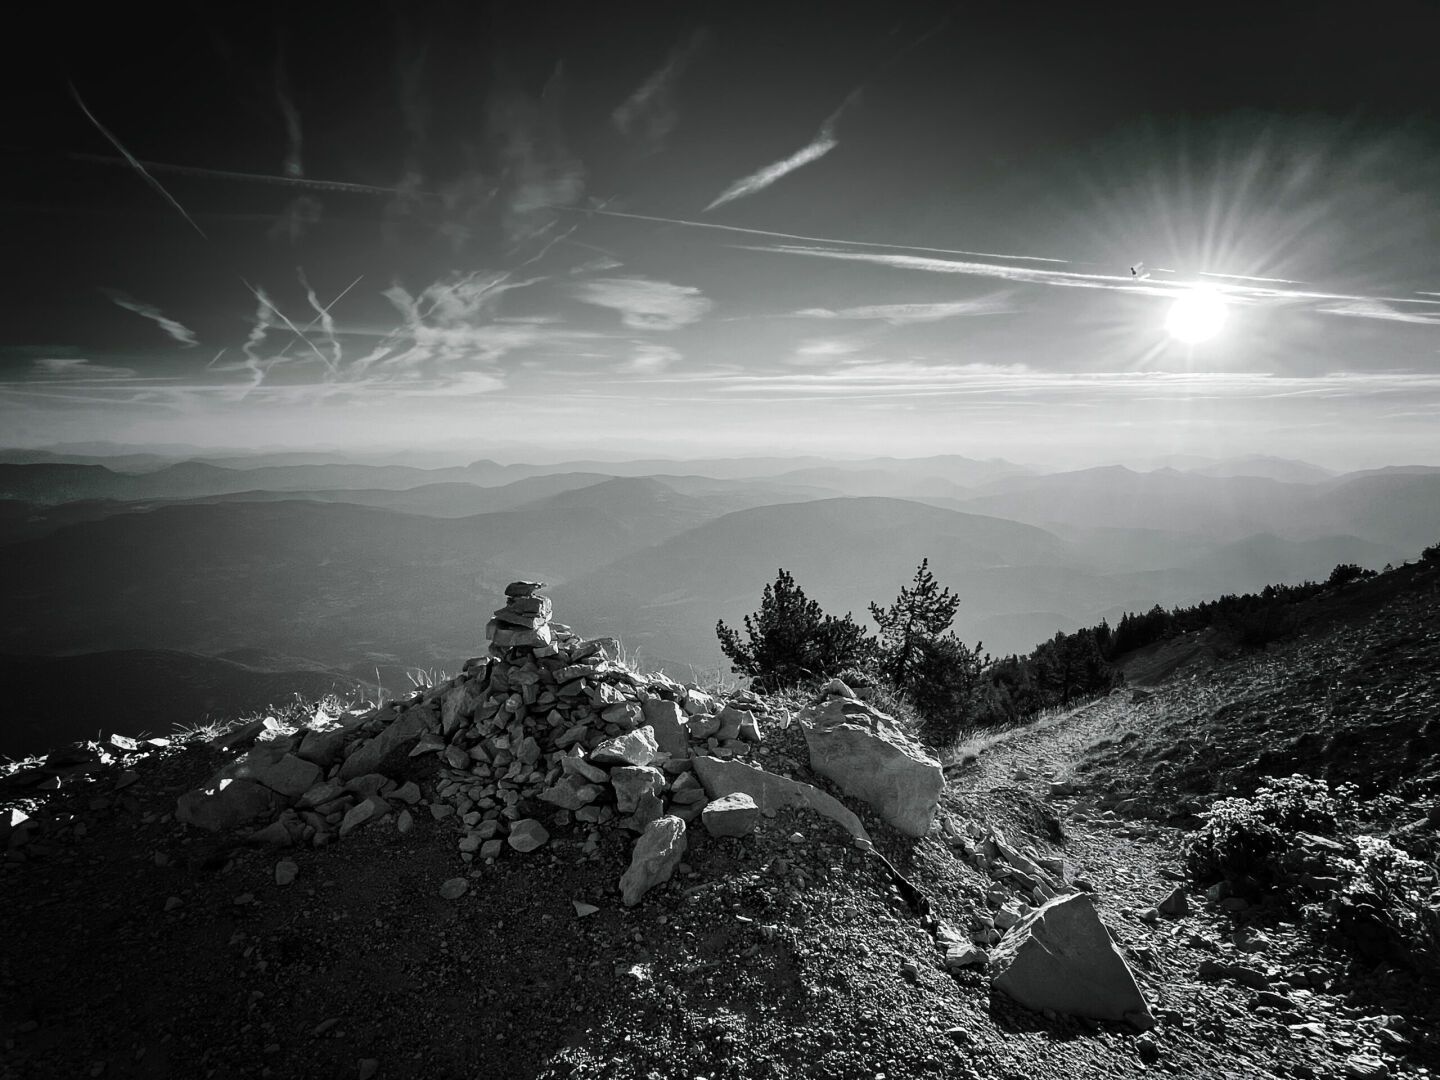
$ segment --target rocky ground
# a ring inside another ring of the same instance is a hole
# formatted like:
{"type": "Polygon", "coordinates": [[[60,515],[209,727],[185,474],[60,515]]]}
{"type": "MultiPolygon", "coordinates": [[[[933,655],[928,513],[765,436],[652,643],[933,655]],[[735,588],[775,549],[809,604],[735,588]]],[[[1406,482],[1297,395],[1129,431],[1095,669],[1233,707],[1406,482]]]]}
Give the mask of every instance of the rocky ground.
{"type": "MultiPolygon", "coordinates": [[[[589,831],[557,829],[540,850],[463,863],[456,851],[459,822],[417,811],[407,833],[393,816],[356,830],[334,846],[271,851],[175,821],[176,802],[235,754],[206,743],[109,748],[69,766],[57,758],[43,789],[0,784],[0,806],[28,808],[47,824],[2,865],[0,891],[8,931],[0,962],[0,1077],[457,1077],[818,1078],[1180,1076],[1229,1077],[1425,1076],[1440,1065],[1435,984],[1388,964],[1358,966],[1347,953],[1315,940],[1277,909],[1228,910],[1189,889],[1183,915],[1150,911],[1180,883],[1179,841],[1192,820],[1178,802],[1243,788],[1255,769],[1301,767],[1374,748],[1367,776],[1424,775],[1425,722],[1436,714],[1438,605],[1411,591],[1321,626],[1302,640],[1157,687],[1140,701],[1124,690],[1037,732],[1021,730],[950,776],[941,815],[1065,863],[1093,893],[1160,1022],[1153,1030],[1032,1013],[996,993],[979,969],[947,970],[929,923],[842,827],[803,808],[773,811],[749,837],[716,838],[693,826],[680,872],[633,907],[622,906],[616,885],[630,861],[631,835],[608,823],[587,849],[589,831]],[[1326,705],[1330,743],[1255,763],[1316,727],[1326,705]],[[1413,735],[1421,750],[1395,756],[1387,745],[1413,735]]],[[[865,805],[847,799],[880,850],[946,923],[968,928],[993,884],[942,826],[916,841],[884,825],[865,805]]],[[[833,791],[811,771],[800,731],[768,725],[757,763],[833,791]]],[[[1423,813],[1434,793],[1411,783],[1393,826],[1423,813]]]]}

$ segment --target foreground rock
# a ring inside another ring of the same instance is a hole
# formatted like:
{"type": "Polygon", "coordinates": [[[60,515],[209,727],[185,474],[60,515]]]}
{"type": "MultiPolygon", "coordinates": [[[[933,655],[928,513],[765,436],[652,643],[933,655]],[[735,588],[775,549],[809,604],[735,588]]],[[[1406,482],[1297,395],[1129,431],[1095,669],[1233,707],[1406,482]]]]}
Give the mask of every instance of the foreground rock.
{"type": "Polygon", "coordinates": [[[1028,1009],[1125,1022],[1146,1031],[1156,1023],[1129,967],[1096,912],[1089,894],[1082,893],[1050,900],[1022,920],[989,954],[994,986],[1028,1009]]]}
{"type": "Polygon", "coordinates": [[[811,766],[816,772],[837,784],[847,794],[867,801],[885,821],[908,836],[926,836],[934,820],[945,777],[940,763],[928,755],[892,718],[855,699],[834,696],[824,704],[806,711],[800,718],[809,751],[811,766]]]}
{"type": "Polygon", "coordinates": [[[650,889],[670,879],[678,865],[687,847],[686,824],[681,818],[668,814],[649,824],[635,846],[630,866],[621,877],[620,884],[623,903],[627,906],[635,906],[650,889]]]}

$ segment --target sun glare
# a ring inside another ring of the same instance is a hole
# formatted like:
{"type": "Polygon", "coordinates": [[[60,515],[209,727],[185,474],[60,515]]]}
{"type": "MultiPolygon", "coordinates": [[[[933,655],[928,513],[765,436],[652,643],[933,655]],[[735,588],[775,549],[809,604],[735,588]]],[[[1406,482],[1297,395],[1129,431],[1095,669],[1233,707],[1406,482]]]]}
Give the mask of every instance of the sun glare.
{"type": "Polygon", "coordinates": [[[1196,344],[1216,336],[1222,330],[1226,317],[1226,306],[1224,300],[1213,289],[1197,288],[1188,292],[1175,301],[1166,318],[1166,329],[1172,337],[1186,344],[1196,344]]]}

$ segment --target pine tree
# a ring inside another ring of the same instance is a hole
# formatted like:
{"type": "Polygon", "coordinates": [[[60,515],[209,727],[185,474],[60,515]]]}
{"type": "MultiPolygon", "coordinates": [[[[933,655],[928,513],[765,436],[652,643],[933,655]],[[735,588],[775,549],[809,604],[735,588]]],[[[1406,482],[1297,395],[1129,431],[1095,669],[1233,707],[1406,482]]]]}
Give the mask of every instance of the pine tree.
{"type": "Polygon", "coordinates": [[[773,585],[765,585],[760,610],[744,617],[745,641],[737,631],[718,621],[716,630],[723,653],[731,660],[734,672],[748,676],[767,689],[775,689],[808,680],[828,677],[848,667],[859,665],[873,652],[873,644],[862,627],[855,623],[848,612],[842,619],[825,614],[818,603],[807,598],[790,573],[781,568],[773,585]]]}
{"type": "Polygon", "coordinates": [[[900,689],[913,686],[925,643],[938,639],[950,627],[961,600],[938,585],[929,569],[927,556],[918,567],[911,585],[902,589],[895,603],[887,609],[871,602],[869,610],[879,628],[882,647],[881,671],[900,689]]]}

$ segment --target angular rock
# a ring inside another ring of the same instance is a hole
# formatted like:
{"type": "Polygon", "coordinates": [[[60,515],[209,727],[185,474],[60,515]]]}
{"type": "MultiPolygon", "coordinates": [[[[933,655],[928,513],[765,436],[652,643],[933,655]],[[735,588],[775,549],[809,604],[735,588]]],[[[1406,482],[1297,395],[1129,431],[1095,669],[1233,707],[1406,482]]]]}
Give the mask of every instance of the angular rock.
{"type": "Polygon", "coordinates": [[[884,820],[905,834],[916,837],[927,835],[934,818],[945,779],[941,764],[929,755],[891,718],[858,701],[833,697],[823,706],[809,709],[801,718],[813,770],[836,783],[846,793],[869,803],[884,820]]]}
{"type": "Polygon", "coordinates": [[[480,688],[478,679],[467,679],[459,685],[446,692],[441,699],[441,712],[440,716],[441,734],[447,740],[473,717],[476,708],[484,697],[484,691],[480,688]]]}
{"type": "Polygon", "coordinates": [[[389,811],[388,805],[382,797],[371,795],[347,811],[341,822],[338,833],[342,839],[355,829],[382,816],[389,811]]]}
{"type": "Polygon", "coordinates": [[[687,722],[687,727],[690,737],[697,740],[704,740],[716,735],[720,727],[720,721],[717,715],[698,713],[690,716],[687,722]]]}
{"type": "Polygon", "coordinates": [[[718,726],[715,736],[722,741],[728,741],[738,738],[742,727],[748,722],[753,726],[754,718],[751,712],[739,709],[730,704],[726,704],[717,715],[718,726]]]}
{"type": "Polygon", "coordinates": [[[805,807],[837,822],[855,837],[869,843],[868,834],[858,817],[835,798],[810,785],[771,773],[739,761],[702,756],[693,759],[694,770],[712,800],[738,792],[749,795],[763,812],[790,806],[805,807]]]}
{"type": "Polygon", "coordinates": [[[686,826],[682,819],[668,814],[649,824],[635,845],[630,866],[619,880],[623,903],[627,906],[635,906],[651,888],[670,879],[678,865],[687,847],[686,826]]]}
{"type": "Polygon", "coordinates": [[[284,804],[283,798],[271,789],[251,780],[222,778],[211,786],[188,792],[178,798],[175,814],[177,820],[212,831],[231,829],[260,817],[273,816],[284,804]]]}
{"type": "Polygon", "coordinates": [[[284,821],[277,821],[257,830],[246,837],[246,843],[258,846],[287,847],[294,843],[295,838],[291,830],[284,821]]]}
{"type": "Polygon", "coordinates": [[[299,798],[322,777],[322,770],[318,765],[289,753],[277,755],[263,743],[253,749],[243,758],[222,770],[221,775],[260,783],[290,800],[299,798]]]}
{"type": "Polygon", "coordinates": [[[411,748],[426,731],[425,721],[426,709],[412,708],[404,712],[380,732],[363,743],[346,758],[340,769],[340,780],[347,781],[367,773],[377,772],[392,775],[397,769],[402,768],[411,748]]]}
{"type": "Polygon", "coordinates": [[[544,845],[549,840],[549,833],[540,822],[534,819],[522,819],[511,824],[508,839],[509,844],[514,850],[524,853],[533,851],[544,845]]]}
{"type": "Polygon", "coordinates": [[[1146,1031],[1156,1022],[1129,966],[1115,946],[1089,895],[1083,893],[1050,900],[1027,916],[990,954],[994,986],[1022,1005],[1036,1011],[1052,1010],[1063,1014],[1127,1022],[1146,1031]]]}
{"type": "Polygon", "coordinates": [[[709,802],[704,808],[701,815],[702,824],[710,835],[716,837],[742,837],[753,830],[760,816],[760,810],[753,797],[742,792],[736,792],[709,802]]]}
{"type": "Polygon", "coordinates": [[[973,966],[983,967],[989,963],[989,955],[984,948],[972,943],[962,942],[950,946],[946,951],[944,962],[947,969],[952,970],[973,966]]]}
{"type": "Polygon", "coordinates": [[[665,789],[665,776],[660,770],[650,766],[621,766],[611,770],[610,777],[616,796],[616,808],[621,813],[630,813],[636,810],[646,795],[657,796],[665,789]]]}
{"type": "Polygon", "coordinates": [[[1162,915],[1174,918],[1180,918],[1186,916],[1189,911],[1188,902],[1184,888],[1178,886],[1157,904],[1158,912],[1162,915]]]}
{"type": "Polygon", "coordinates": [[[659,757],[659,748],[652,729],[647,725],[603,742],[590,753],[589,760],[597,765],[647,766],[659,757]]]}
{"type": "Polygon", "coordinates": [[[680,706],[669,700],[655,698],[642,701],[643,723],[651,727],[660,750],[675,759],[684,758],[688,752],[689,734],[680,706]]]}
{"type": "Polygon", "coordinates": [[[601,788],[579,775],[571,774],[563,777],[555,784],[541,793],[537,798],[566,810],[574,811],[597,800],[601,793],[601,788]]]}
{"type": "Polygon", "coordinates": [[[504,590],[504,596],[511,598],[529,598],[541,589],[546,587],[545,582],[522,580],[509,583],[504,590]]]}
{"type": "Polygon", "coordinates": [[[288,859],[277,862],[274,869],[274,877],[277,886],[287,886],[294,882],[299,872],[299,866],[294,862],[288,859]]]}
{"type": "Polygon", "coordinates": [[[326,770],[340,759],[348,732],[346,728],[337,726],[328,730],[310,730],[306,732],[299,748],[296,752],[297,756],[326,770]]]}

